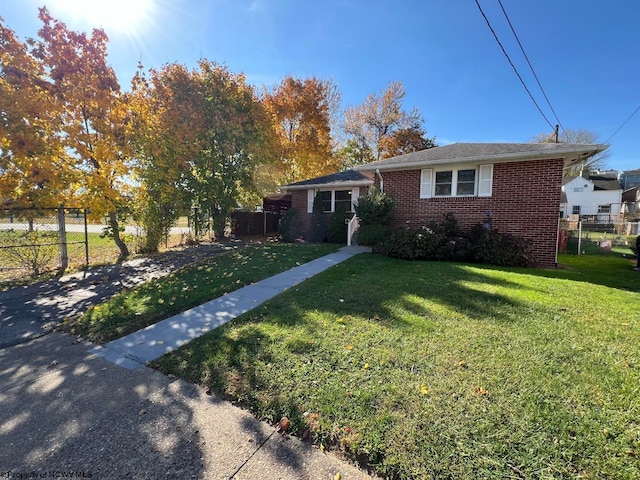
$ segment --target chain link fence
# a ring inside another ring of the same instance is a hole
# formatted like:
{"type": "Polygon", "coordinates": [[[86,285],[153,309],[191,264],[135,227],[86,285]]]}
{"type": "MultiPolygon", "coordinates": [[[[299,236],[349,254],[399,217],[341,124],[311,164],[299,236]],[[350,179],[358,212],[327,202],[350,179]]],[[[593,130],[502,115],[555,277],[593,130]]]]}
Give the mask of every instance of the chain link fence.
{"type": "MultiPolygon", "coordinates": [[[[598,221],[588,217],[584,218],[576,216],[572,219],[562,219],[560,223],[559,242],[559,252],[566,253],[584,254],[593,249],[588,247],[596,247],[600,250],[610,250],[616,247],[625,251],[634,244],[636,236],[640,234],[640,220],[634,219],[625,221],[618,218],[609,218],[605,221],[598,221]]],[[[631,254],[631,250],[625,253],[631,254]]]]}
{"type": "Polygon", "coordinates": [[[44,273],[69,268],[78,268],[88,265],[89,261],[88,229],[86,211],[82,209],[38,209],[0,210],[0,281],[9,281],[31,276],[38,276],[44,273]]]}

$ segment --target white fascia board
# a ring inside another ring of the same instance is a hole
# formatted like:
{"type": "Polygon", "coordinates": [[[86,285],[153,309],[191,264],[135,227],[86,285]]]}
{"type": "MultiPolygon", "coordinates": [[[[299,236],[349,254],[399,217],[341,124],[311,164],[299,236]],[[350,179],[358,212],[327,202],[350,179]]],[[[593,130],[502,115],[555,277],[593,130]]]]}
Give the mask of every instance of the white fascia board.
{"type": "Polygon", "coordinates": [[[586,148],[575,148],[575,146],[563,149],[557,149],[553,151],[524,152],[459,158],[443,159],[421,162],[409,162],[380,165],[362,165],[353,169],[359,171],[374,171],[378,170],[382,171],[397,170],[412,170],[432,167],[436,165],[443,165],[463,163],[476,164],[476,165],[485,164],[507,163],[556,159],[563,159],[565,168],[607,149],[609,145],[585,145],[586,148]]]}
{"type": "Polygon", "coordinates": [[[290,186],[280,186],[279,189],[283,191],[305,190],[312,189],[326,189],[331,190],[343,188],[348,188],[364,186],[369,186],[375,183],[371,180],[366,181],[359,181],[345,182],[333,183],[311,184],[300,185],[290,186]]]}

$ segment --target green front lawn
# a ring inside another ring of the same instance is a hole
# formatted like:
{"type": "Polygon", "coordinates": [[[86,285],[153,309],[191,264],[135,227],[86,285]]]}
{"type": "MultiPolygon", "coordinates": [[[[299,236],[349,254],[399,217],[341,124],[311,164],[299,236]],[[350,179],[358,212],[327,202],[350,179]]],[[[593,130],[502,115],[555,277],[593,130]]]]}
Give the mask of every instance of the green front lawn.
{"type": "Polygon", "coordinates": [[[451,263],[401,261],[374,255],[360,255],[324,272],[261,307],[159,359],[153,366],[209,387],[218,394],[243,404],[264,420],[276,421],[284,414],[291,419],[293,432],[313,439],[326,448],[337,448],[374,468],[378,474],[404,478],[640,478],[640,275],[623,256],[561,256],[567,267],[556,270],[513,269],[451,263]]]}
{"type": "Polygon", "coordinates": [[[176,314],[199,305],[229,292],[271,276],[337,250],[337,245],[298,245],[273,243],[259,246],[250,246],[238,251],[221,255],[200,263],[180,269],[168,276],[151,281],[115,296],[103,303],[91,308],[79,318],[66,321],[63,326],[67,331],[95,342],[106,342],[133,332],[176,314]]]}

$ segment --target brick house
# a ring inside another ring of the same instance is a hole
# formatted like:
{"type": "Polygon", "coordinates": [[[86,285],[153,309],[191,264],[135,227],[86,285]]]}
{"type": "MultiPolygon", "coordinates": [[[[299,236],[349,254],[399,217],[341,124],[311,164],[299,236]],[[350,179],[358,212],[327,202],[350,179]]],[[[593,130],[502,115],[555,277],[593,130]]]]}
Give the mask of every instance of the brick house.
{"type": "Polygon", "coordinates": [[[294,183],[280,187],[280,191],[291,194],[291,207],[296,209],[300,216],[303,230],[308,231],[310,225],[314,199],[319,191],[323,201],[323,208],[326,222],[330,220],[331,215],[342,205],[350,212],[354,213],[354,205],[361,194],[366,193],[367,189],[374,183],[373,174],[351,170],[336,173],[294,183]]]}
{"type": "Polygon", "coordinates": [[[463,229],[482,222],[490,211],[493,225],[501,231],[532,240],[531,255],[536,267],[556,267],[558,227],[563,168],[579,163],[606,149],[606,145],[566,144],[457,143],[372,162],[350,171],[284,186],[283,190],[292,193],[292,204],[302,215],[304,223],[308,226],[313,198],[318,190],[325,196],[328,208],[338,195],[343,202],[347,187],[351,188],[350,201],[354,202],[362,191],[374,183],[382,190],[396,199],[396,226],[418,226],[427,221],[440,221],[447,212],[453,213],[463,229]]]}

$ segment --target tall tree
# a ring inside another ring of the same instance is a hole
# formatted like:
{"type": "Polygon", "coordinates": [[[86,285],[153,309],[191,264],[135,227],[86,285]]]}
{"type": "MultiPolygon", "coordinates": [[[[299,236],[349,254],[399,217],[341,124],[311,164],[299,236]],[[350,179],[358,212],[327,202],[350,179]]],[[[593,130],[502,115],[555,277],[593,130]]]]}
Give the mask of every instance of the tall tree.
{"type": "Polygon", "coordinates": [[[393,81],[379,94],[370,94],[361,105],[348,108],[345,112],[344,130],[352,145],[358,148],[351,148],[357,155],[343,160],[343,167],[349,168],[364,163],[382,158],[386,148],[388,149],[391,145],[384,146],[383,141],[393,137],[396,132],[406,130],[396,136],[395,144],[399,146],[399,140],[411,137],[417,133],[424,135],[420,126],[424,122],[416,107],[408,112],[403,109],[402,103],[405,96],[405,91],[401,82],[393,81]]]}
{"type": "Polygon", "coordinates": [[[240,198],[248,198],[256,189],[254,172],[259,165],[268,162],[271,154],[272,132],[268,116],[263,105],[258,99],[254,89],[247,84],[244,75],[230,72],[227,68],[206,60],[201,60],[195,77],[202,95],[201,101],[204,123],[199,136],[200,154],[192,160],[191,190],[195,203],[213,212],[215,233],[220,236],[233,209],[237,207],[240,198]]]}
{"type": "Polygon", "coordinates": [[[133,211],[134,217],[143,227],[145,235],[142,250],[148,252],[157,251],[163,238],[168,234],[171,227],[183,211],[191,206],[186,189],[190,173],[189,161],[199,154],[198,134],[202,129],[202,111],[196,109],[198,101],[192,97],[198,92],[191,73],[181,64],[169,64],[158,70],[151,70],[149,79],[145,74],[141,65],[133,79],[128,101],[132,119],[128,126],[136,160],[132,169],[132,176],[137,186],[133,211]]]}
{"type": "MultiPolygon", "coordinates": [[[[606,168],[606,162],[609,156],[609,152],[605,151],[591,157],[585,161],[567,168],[564,170],[563,175],[569,177],[580,175],[583,170],[586,171],[600,170],[606,168]]],[[[585,129],[563,129],[558,135],[558,143],[587,144],[595,144],[599,143],[597,134],[585,129]]],[[[556,132],[542,133],[535,136],[533,140],[534,143],[556,143],[556,132]]]]}
{"type": "Polygon", "coordinates": [[[117,211],[125,204],[124,193],[127,187],[126,179],[130,160],[124,126],[127,120],[127,109],[122,103],[119,86],[114,70],[106,63],[108,37],[103,30],[94,29],[90,35],[69,30],[64,23],[53,18],[45,8],[40,8],[39,17],[43,25],[38,34],[41,40],[36,43],[34,53],[38,58],[42,58],[60,106],[59,128],[63,135],[65,151],[69,152],[75,161],[78,184],[75,193],[84,205],[88,206],[94,219],[107,214],[110,232],[123,257],[129,255],[128,248],[120,236],[120,224],[117,211]]]}
{"type": "Polygon", "coordinates": [[[386,158],[401,155],[436,147],[435,138],[429,138],[425,137],[426,133],[424,129],[418,123],[405,128],[401,128],[394,131],[389,135],[383,137],[380,142],[380,158],[386,158]]]}
{"type": "Polygon", "coordinates": [[[288,76],[272,91],[263,95],[263,102],[271,116],[279,141],[279,166],[280,174],[277,179],[280,184],[293,182],[334,172],[338,169],[338,162],[332,152],[331,124],[340,103],[337,87],[330,81],[315,78],[299,79],[288,76]]]}
{"type": "Polygon", "coordinates": [[[255,172],[259,166],[268,161],[271,153],[272,135],[271,123],[253,88],[247,85],[243,75],[233,73],[224,67],[202,59],[197,70],[190,70],[179,64],[169,64],[158,70],[151,70],[148,80],[140,69],[134,80],[131,96],[131,103],[134,119],[133,136],[138,160],[135,170],[140,187],[138,216],[144,224],[147,236],[145,249],[153,251],[176,218],[184,208],[195,207],[214,219],[214,230],[220,237],[231,212],[243,200],[256,200],[255,172]]]}
{"type": "Polygon", "coordinates": [[[46,79],[43,61],[32,54],[28,45],[19,41],[14,32],[5,26],[0,17],[0,173],[2,177],[0,184],[0,204],[10,208],[47,208],[56,207],[70,196],[70,168],[60,132],[56,131],[58,108],[53,84],[46,79]]]}

